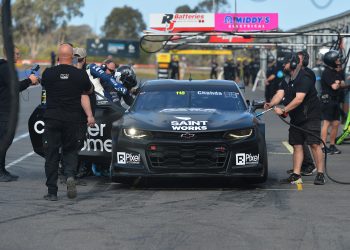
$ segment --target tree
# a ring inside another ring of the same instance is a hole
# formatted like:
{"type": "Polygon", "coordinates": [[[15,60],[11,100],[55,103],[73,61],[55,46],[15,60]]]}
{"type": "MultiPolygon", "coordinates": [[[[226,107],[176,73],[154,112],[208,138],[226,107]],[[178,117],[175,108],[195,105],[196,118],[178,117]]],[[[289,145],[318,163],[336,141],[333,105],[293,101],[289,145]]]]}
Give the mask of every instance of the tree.
{"type": "Polygon", "coordinates": [[[114,8],[106,19],[102,29],[104,32],[106,38],[130,39],[138,39],[141,32],[146,29],[146,25],[143,19],[142,15],[139,11],[128,6],[125,6],[121,8],[114,8]]]}
{"type": "Polygon", "coordinates": [[[194,7],[195,12],[200,13],[212,13],[221,11],[226,13],[230,6],[227,0],[204,0],[200,2],[199,2],[195,8],[194,7]]]}
{"type": "Polygon", "coordinates": [[[175,13],[194,13],[194,9],[193,11],[188,5],[182,5],[178,7],[177,7],[175,11],[175,13]]]}
{"type": "Polygon", "coordinates": [[[68,25],[70,26],[63,27],[59,29],[55,32],[55,34],[57,41],[66,41],[71,42],[74,46],[79,47],[86,44],[87,39],[96,37],[92,29],[89,25],[68,25]]]}
{"type": "Polygon", "coordinates": [[[78,16],[82,16],[80,9],[84,4],[84,0],[62,0],[58,1],[36,0],[16,0],[12,6],[12,10],[14,22],[13,21],[16,40],[20,40],[20,42],[29,46],[31,58],[35,58],[40,50],[47,46],[48,38],[51,34],[51,32],[60,27],[65,26],[68,21],[73,17],[78,16]]]}

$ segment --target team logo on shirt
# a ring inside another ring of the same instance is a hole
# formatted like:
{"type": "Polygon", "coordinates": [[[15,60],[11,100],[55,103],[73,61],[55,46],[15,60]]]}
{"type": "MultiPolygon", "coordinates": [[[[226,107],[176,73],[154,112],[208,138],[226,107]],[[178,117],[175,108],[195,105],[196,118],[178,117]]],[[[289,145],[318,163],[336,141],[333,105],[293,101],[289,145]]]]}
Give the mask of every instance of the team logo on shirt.
{"type": "Polygon", "coordinates": [[[64,80],[69,78],[69,74],[60,74],[60,79],[63,79],[64,80]]]}

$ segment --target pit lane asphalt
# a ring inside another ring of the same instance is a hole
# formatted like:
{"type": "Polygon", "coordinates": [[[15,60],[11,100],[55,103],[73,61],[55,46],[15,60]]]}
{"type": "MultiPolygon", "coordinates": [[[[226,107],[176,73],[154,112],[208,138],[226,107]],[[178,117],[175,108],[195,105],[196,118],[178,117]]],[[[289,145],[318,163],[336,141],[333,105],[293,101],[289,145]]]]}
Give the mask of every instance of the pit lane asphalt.
{"type": "MultiPolygon", "coordinates": [[[[325,186],[313,186],[313,177],[303,177],[304,183],[303,188],[300,192],[295,185],[280,185],[278,180],[287,176],[285,172],[292,164],[292,156],[283,143],[287,138],[287,127],[271,111],[263,117],[267,124],[266,135],[269,155],[269,179],[265,184],[255,185],[232,184],[218,180],[186,180],[148,181],[132,187],[111,183],[108,178],[94,177],[86,179],[88,186],[78,186],[78,197],[75,201],[66,198],[64,184],[59,184],[59,202],[49,202],[42,199],[45,192],[44,160],[32,152],[27,126],[28,117],[40,101],[40,87],[33,87],[21,94],[21,108],[15,141],[8,152],[6,161],[9,170],[20,176],[18,182],[0,183],[0,249],[163,249],[350,249],[350,211],[349,186],[336,184],[328,180],[325,186]]],[[[350,171],[349,162],[350,144],[339,145],[342,155],[329,156],[328,167],[333,177],[345,181],[350,181],[350,171]]],[[[244,94],[250,99],[254,97],[263,98],[263,91],[252,92],[248,88],[244,94]]]]}

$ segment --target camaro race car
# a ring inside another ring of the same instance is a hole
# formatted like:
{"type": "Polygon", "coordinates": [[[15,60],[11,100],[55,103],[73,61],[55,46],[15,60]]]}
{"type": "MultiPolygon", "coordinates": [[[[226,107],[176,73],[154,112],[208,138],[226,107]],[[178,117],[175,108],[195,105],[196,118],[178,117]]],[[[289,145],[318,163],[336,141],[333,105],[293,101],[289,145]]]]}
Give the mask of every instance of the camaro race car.
{"type": "Polygon", "coordinates": [[[110,167],[110,173],[113,180],[119,182],[129,182],[136,177],[209,177],[248,178],[253,182],[257,183],[266,181],[268,173],[267,152],[265,138],[265,125],[256,115],[254,106],[247,104],[238,86],[231,81],[211,80],[188,80],[184,81],[172,80],[153,80],[144,83],[134,103],[124,115],[112,124],[112,161],[110,167]]]}
{"type": "MultiPolygon", "coordinates": [[[[125,113],[113,104],[103,100],[97,103],[95,116],[97,125],[87,130],[87,137],[79,154],[81,161],[100,164],[110,169],[110,174],[113,181],[130,183],[137,177],[153,176],[158,177],[170,176],[197,177],[207,177],[212,176],[233,178],[237,177],[248,178],[253,182],[263,182],[267,179],[268,171],[267,156],[265,138],[265,124],[258,118],[254,112],[256,108],[262,108],[263,103],[247,104],[238,86],[231,81],[210,80],[198,81],[155,80],[146,82],[142,85],[133,105],[125,113]]],[[[45,104],[41,104],[33,112],[28,122],[31,141],[34,151],[39,155],[44,156],[42,137],[44,133],[44,125],[43,115],[45,108],[45,104]]]]}

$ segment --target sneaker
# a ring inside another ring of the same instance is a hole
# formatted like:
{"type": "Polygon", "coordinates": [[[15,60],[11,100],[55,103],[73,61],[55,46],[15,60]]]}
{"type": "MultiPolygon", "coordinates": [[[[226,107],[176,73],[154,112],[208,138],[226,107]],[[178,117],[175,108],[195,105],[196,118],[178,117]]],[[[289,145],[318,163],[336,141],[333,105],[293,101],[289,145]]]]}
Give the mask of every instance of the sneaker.
{"type": "Polygon", "coordinates": [[[292,174],[294,170],[292,169],[290,169],[285,172],[290,175],[292,174]]]}
{"type": "Polygon", "coordinates": [[[330,145],[329,149],[332,153],[330,154],[341,154],[341,151],[334,146],[336,145],[330,145]]]}
{"type": "Polygon", "coordinates": [[[47,194],[42,197],[46,200],[51,201],[57,201],[58,199],[57,195],[53,194],[47,194]]]}
{"type": "Polygon", "coordinates": [[[324,185],[325,183],[325,178],[323,173],[317,173],[316,177],[314,181],[314,184],[317,185],[324,185]]]}
{"type": "Polygon", "coordinates": [[[334,153],[330,150],[331,149],[327,147],[323,147],[322,150],[323,153],[329,154],[333,154],[334,153]]]}
{"type": "Polygon", "coordinates": [[[3,171],[0,171],[0,182],[6,182],[15,181],[18,179],[18,175],[17,178],[15,175],[11,175],[8,171],[4,170],[6,171],[1,170],[3,171]]]}
{"type": "Polygon", "coordinates": [[[302,168],[301,173],[302,176],[309,176],[313,175],[314,172],[316,172],[316,169],[314,165],[308,165],[306,168],[302,168]]]}
{"type": "Polygon", "coordinates": [[[77,194],[76,183],[73,177],[68,177],[66,182],[67,186],[67,197],[70,199],[72,199],[76,198],[77,194]]]}
{"type": "Polygon", "coordinates": [[[4,172],[8,175],[15,180],[16,180],[20,177],[16,175],[10,173],[9,171],[5,170],[4,172]]]}
{"type": "Polygon", "coordinates": [[[299,184],[303,183],[301,176],[302,175],[300,175],[293,173],[286,179],[283,179],[279,182],[284,183],[288,184],[286,183],[295,184],[299,184]]]}

